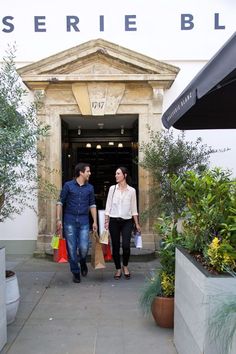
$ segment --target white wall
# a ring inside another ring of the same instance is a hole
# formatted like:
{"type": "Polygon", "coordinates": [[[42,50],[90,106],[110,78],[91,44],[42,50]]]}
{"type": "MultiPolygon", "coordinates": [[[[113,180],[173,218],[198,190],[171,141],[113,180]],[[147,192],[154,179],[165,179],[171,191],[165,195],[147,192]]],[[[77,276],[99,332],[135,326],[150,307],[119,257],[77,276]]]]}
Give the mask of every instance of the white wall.
{"type": "Polygon", "coordinates": [[[85,1],[79,0],[72,0],[65,2],[42,0],[36,2],[28,0],[11,0],[2,2],[1,6],[0,25],[1,40],[0,57],[7,43],[16,41],[18,48],[18,61],[35,61],[92,39],[103,38],[160,60],[208,60],[212,55],[226,40],[235,31],[235,22],[236,2],[229,0],[181,0],[137,0],[121,0],[117,1],[103,0],[89,0],[85,1]],[[181,30],[181,14],[191,14],[193,18],[194,28],[190,30],[181,30]],[[66,31],[66,16],[79,16],[78,32],[73,30],[66,31]],[[135,31],[125,31],[124,24],[125,15],[135,15],[135,23],[129,27],[138,29],[135,31]],[[38,21],[42,23],[39,29],[47,32],[34,32],[34,16],[46,16],[38,21]],[[2,20],[6,21],[6,16],[14,17],[13,21],[7,20],[14,25],[14,30],[9,32],[10,27],[3,24],[2,20]],[[104,31],[100,31],[99,20],[100,15],[104,15],[104,31]],[[220,26],[225,26],[225,29],[214,29],[220,26]],[[217,22],[215,18],[215,14],[219,14],[217,22]]]}
{"type": "Polygon", "coordinates": [[[2,223],[0,223],[0,240],[16,240],[14,239],[23,240],[36,240],[37,238],[38,230],[37,215],[30,209],[26,209],[23,213],[23,214],[17,216],[13,219],[11,220],[9,219],[2,223]]]}

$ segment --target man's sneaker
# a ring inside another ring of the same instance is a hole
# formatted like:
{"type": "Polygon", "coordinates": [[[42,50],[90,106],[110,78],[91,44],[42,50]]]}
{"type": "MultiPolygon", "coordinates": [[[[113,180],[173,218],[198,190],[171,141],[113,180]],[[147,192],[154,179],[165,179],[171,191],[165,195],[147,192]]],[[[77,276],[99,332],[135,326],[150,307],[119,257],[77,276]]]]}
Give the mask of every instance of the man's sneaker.
{"type": "Polygon", "coordinates": [[[82,263],[80,264],[81,268],[81,273],[83,277],[87,276],[88,272],[88,268],[86,263],[82,263]]]}
{"type": "Polygon", "coordinates": [[[73,273],[73,282],[76,283],[80,283],[81,281],[80,277],[80,273],[73,273]]]}

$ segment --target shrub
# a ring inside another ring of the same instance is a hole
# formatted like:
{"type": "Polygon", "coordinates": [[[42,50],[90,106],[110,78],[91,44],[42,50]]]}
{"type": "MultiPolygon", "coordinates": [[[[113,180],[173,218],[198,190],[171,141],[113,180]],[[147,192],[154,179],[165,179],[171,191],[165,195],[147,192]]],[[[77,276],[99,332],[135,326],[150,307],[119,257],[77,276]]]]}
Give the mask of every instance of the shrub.
{"type": "Polygon", "coordinates": [[[50,128],[48,125],[42,125],[37,118],[37,112],[40,106],[40,97],[36,95],[32,102],[27,105],[26,100],[27,92],[23,87],[16,70],[14,62],[15,54],[15,47],[8,49],[6,56],[3,59],[3,64],[0,70],[0,158],[0,222],[4,221],[5,219],[21,213],[25,207],[29,207],[34,208],[35,199],[37,196],[47,198],[56,196],[57,192],[55,186],[38,174],[38,165],[43,162],[44,156],[39,148],[38,142],[43,143],[43,139],[48,136],[50,128]]]}
{"type": "Polygon", "coordinates": [[[156,132],[152,131],[148,126],[149,142],[141,144],[140,151],[144,154],[140,164],[144,169],[148,170],[153,178],[153,184],[150,190],[151,203],[143,213],[143,217],[152,216],[157,217],[163,212],[167,215],[174,217],[179,215],[184,206],[183,201],[176,197],[169,179],[174,175],[181,176],[187,171],[191,170],[199,173],[205,170],[209,165],[209,159],[211,154],[216,152],[228,150],[227,149],[219,150],[214,149],[202,143],[202,139],[200,137],[193,141],[186,140],[184,131],[175,136],[172,130],[164,130],[156,132]]]}

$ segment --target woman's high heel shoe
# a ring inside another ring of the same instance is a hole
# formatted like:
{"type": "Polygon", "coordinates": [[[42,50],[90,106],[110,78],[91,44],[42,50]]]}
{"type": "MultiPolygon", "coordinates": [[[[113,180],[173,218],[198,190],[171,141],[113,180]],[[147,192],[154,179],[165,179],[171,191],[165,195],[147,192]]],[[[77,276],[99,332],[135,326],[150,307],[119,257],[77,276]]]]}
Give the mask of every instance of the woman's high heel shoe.
{"type": "Polygon", "coordinates": [[[131,277],[130,271],[129,273],[125,273],[124,269],[123,267],[123,271],[125,279],[130,279],[131,277]]]}
{"type": "Polygon", "coordinates": [[[116,280],[119,280],[121,278],[122,274],[122,272],[118,273],[117,271],[114,276],[115,281],[116,280]]]}

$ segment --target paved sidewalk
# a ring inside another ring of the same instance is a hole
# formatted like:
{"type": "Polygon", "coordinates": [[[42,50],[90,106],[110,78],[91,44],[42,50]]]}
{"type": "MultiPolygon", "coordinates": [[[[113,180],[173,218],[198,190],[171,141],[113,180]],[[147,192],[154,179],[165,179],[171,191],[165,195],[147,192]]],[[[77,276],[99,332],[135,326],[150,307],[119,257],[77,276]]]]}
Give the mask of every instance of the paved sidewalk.
{"type": "Polygon", "coordinates": [[[57,264],[50,260],[16,256],[7,256],[7,269],[14,269],[17,274],[21,296],[20,306],[15,323],[8,326],[8,342],[0,354],[134,354],[177,354],[173,342],[173,330],[158,328],[152,318],[144,318],[138,306],[138,298],[146,275],[159,264],[157,260],[146,262],[130,262],[130,268],[133,279],[127,280],[123,278],[117,281],[113,279],[114,268],[112,263],[108,263],[105,270],[93,270],[89,264],[89,272],[87,277],[82,279],[80,284],[73,283],[68,264],[57,264]]]}

